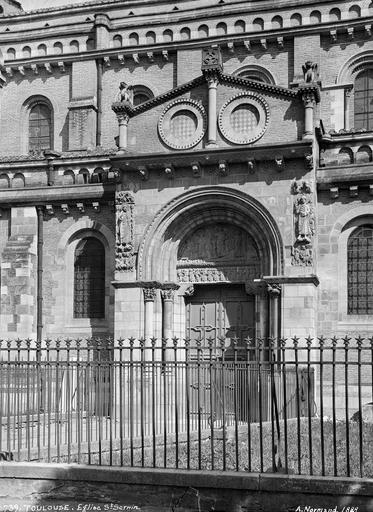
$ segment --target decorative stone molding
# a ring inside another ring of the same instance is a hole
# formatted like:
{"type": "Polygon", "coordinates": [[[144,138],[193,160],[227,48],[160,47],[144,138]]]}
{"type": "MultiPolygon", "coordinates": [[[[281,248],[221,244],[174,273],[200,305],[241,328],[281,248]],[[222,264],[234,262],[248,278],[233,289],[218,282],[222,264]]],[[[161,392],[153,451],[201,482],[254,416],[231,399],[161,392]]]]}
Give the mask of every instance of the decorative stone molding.
{"type": "Polygon", "coordinates": [[[249,174],[253,174],[255,173],[257,169],[257,165],[255,160],[253,159],[249,159],[247,162],[248,170],[249,174]]]}
{"type": "Polygon", "coordinates": [[[264,134],[267,128],[269,120],[269,107],[265,100],[257,94],[248,92],[239,94],[228,100],[223,106],[220,111],[218,119],[219,128],[223,136],[229,141],[236,144],[249,144],[261,138],[264,134]],[[240,110],[243,115],[243,119],[239,114],[240,110]],[[247,125],[251,125],[249,130],[247,125]]]}
{"type": "Polygon", "coordinates": [[[143,288],[144,300],[146,302],[154,302],[156,298],[156,294],[157,292],[156,288],[143,288]]]}
{"type": "Polygon", "coordinates": [[[203,73],[213,70],[218,73],[223,72],[222,57],[219,46],[215,47],[206,48],[202,49],[202,62],[201,69],[203,73]]]}
{"type": "Polygon", "coordinates": [[[134,248],[133,244],[134,218],[134,197],[128,192],[121,191],[116,193],[115,201],[116,211],[116,257],[115,268],[119,271],[131,271],[134,267],[134,248]]]}
{"type": "Polygon", "coordinates": [[[240,267],[238,266],[221,267],[217,268],[205,267],[178,268],[177,273],[178,282],[183,283],[235,282],[250,282],[257,276],[259,271],[257,265],[249,265],[240,267]]]}
{"type": "Polygon", "coordinates": [[[307,170],[312,170],[314,165],[313,157],[312,153],[309,153],[305,154],[305,166],[307,170]]]}
{"type": "Polygon", "coordinates": [[[179,99],[170,103],[166,108],[159,119],[158,126],[159,136],[166,145],[174,149],[188,149],[194,147],[200,142],[204,135],[206,130],[206,113],[201,103],[194,100],[179,99]]]}
{"type": "Polygon", "coordinates": [[[279,156],[276,156],[274,161],[276,169],[279,172],[281,172],[285,170],[286,166],[285,160],[283,156],[281,155],[277,155],[279,156]]]}

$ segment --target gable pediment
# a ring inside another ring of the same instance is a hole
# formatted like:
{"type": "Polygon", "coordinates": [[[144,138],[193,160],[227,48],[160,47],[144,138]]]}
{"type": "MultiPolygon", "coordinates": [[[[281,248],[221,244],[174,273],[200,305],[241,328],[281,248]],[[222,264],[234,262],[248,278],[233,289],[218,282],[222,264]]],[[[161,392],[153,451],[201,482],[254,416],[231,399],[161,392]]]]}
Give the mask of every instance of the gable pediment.
{"type": "Polygon", "coordinates": [[[209,145],[208,132],[209,119],[216,119],[216,144],[220,147],[245,147],[257,144],[292,141],[300,140],[304,127],[304,107],[302,101],[302,91],[298,89],[291,89],[227,74],[219,73],[216,85],[216,112],[209,116],[209,84],[207,75],[201,75],[193,80],[155,97],[138,106],[134,106],[128,102],[113,104],[113,109],[119,116],[123,111],[128,118],[128,150],[132,153],[145,153],[201,150],[209,145]]]}

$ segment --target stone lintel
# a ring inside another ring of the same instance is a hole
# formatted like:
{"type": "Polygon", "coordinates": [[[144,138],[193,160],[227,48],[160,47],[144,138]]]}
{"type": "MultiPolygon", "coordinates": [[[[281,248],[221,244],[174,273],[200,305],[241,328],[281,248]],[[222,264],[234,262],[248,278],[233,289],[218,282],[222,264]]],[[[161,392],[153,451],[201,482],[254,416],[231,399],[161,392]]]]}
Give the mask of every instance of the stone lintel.
{"type": "Polygon", "coordinates": [[[259,283],[261,282],[269,284],[313,284],[317,287],[319,284],[319,278],[314,273],[309,275],[297,276],[263,276],[263,278],[254,280],[255,283],[259,283]]]}
{"type": "Polygon", "coordinates": [[[158,281],[122,281],[116,280],[111,282],[111,283],[114,288],[152,288],[164,290],[168,290],[172,289],[175,290],[179,289],[180,285],[176,283],[170,282],[163,283],[158,281]]]}

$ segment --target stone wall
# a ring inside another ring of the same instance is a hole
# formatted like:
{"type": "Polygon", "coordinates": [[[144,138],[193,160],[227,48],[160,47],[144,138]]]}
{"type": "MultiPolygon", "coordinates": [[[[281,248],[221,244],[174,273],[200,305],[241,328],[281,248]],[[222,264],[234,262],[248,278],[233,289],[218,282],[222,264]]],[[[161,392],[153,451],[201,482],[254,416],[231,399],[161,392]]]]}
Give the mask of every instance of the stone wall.
{"type": "Polygon", "coordinates": [[[107,510],[138,510],[142,512],[261,512],[269,512],[273,510],[280,512],[333,509],[349,511],[372,512],[372,480],[356,479],[308,477],[280,474],[251,474],[228,472],[167,470],[82,466],[70,466],[47,464],[27,464],[5,463],[0,466],[0,506],[51,506],[58,504],[67,506],[69,510],[84,510],[95,510],[100,512],[107,510]]]}

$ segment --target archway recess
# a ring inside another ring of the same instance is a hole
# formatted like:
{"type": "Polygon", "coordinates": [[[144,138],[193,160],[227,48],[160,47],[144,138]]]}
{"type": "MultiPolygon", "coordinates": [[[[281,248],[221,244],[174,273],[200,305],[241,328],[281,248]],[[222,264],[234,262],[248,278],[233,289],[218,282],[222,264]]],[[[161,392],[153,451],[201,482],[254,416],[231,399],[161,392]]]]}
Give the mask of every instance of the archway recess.
{"type": "MultiPolygon", "coordinates": [[[[187,282],[178,271],[180,267],[180,249],[194,233],[209,226],[213,228],[221,226],[223,231],[232,225],[232,232],[244,231],[254,245],[257,256],[255,275],[249,276],[258,278],[264,275],[278,275],[282,273],[283,261],[283,246],[280,233],[275,221],[269,212],[256,200],[243,192],[230,188],[217,186],[195,189],[178,196],[167,204],[158,212],[149,226],[140,245],[138,257],[138,277],[139,281],[178,282],[187,282]]],[[[231,280],[229,276],[221,280],[226,282],[231,280]]],[[[220,280],[218,275],[213,281],[220,280]]],[[[239,275],[236,281],[240,281],[239,275]]]]}

